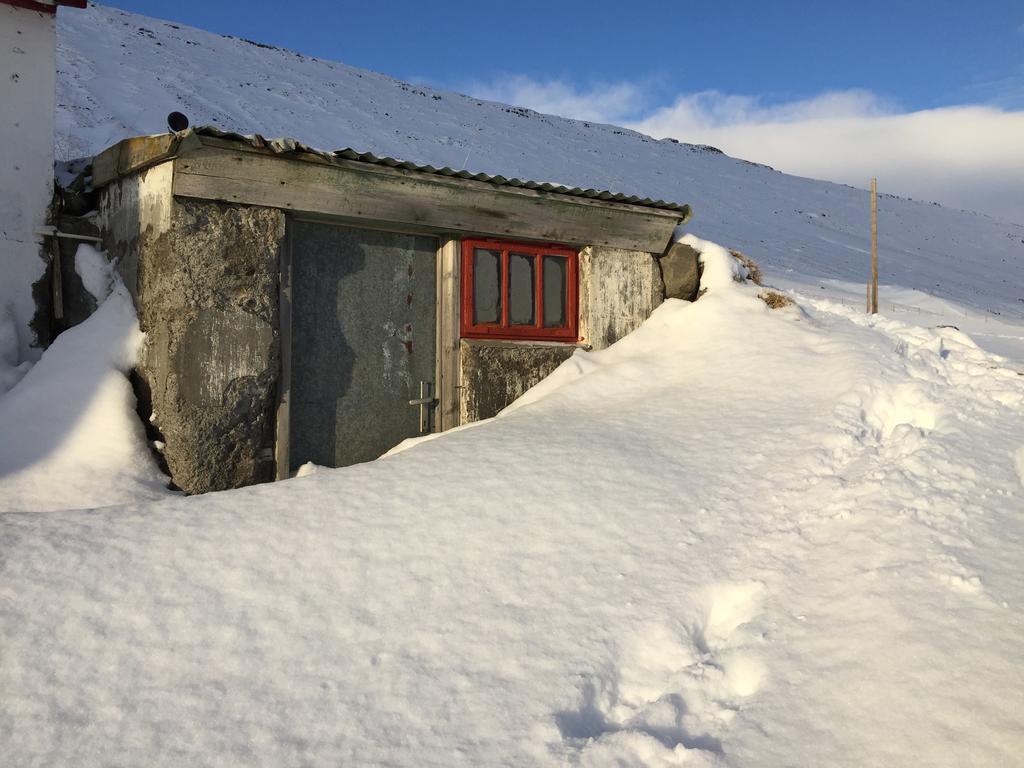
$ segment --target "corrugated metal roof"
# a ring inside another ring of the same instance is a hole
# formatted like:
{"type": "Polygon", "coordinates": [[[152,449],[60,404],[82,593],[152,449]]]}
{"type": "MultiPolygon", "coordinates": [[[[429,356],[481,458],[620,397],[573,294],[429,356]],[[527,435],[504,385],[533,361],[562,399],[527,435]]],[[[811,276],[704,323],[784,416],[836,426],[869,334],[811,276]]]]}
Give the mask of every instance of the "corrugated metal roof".
{"type": "Polygon", "coordinates": [[[224,131],[213,126],[201,126],[191,129],[197,134],[247,143],[255,148],[264,148],[280,154],[297,153],[313,154],[329,159],[343,159],[437,175],[490,183],[499,186],[509,186],[604,201],[614,202],[677,212],[688,218],[690,211],[688,205],[600,190],[566,186],[452,169],[448,167],[438,168],[347,148],[329,152],[312,148],[292,138],[281,138],[267,139],[258,134],[245,135],[240,133],[224,131]]]}

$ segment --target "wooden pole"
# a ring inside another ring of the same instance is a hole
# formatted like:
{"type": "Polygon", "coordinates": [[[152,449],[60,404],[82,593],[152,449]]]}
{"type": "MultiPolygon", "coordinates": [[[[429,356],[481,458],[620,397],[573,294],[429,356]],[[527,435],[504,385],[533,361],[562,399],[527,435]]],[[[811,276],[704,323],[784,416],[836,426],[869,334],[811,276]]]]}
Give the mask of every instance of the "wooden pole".
{"type": "Polygon", "coordinates": [[[275,447],[275,479],[279,481],[290,478],[290,411],[292,376],[292,324],[293,276],[291,230],[286,228],[283,240],[279,246],[279,326],[280,378],[278,382],[275,447]]]}
{"type": "Polygon", "coordinates": [[[872,177],[871,184],[870,204],[871,216],[871,268],[872,272],[871,289],[871,314],[877,314],[878,310],[878,262],[877,239],[877,179],[872,177]]]}
{"type": "Polygon", "coordinates": [[[52,295],[53,309],[53,317],[57,320],[62,321],[64,317],[63,297],[61,256],[59,239],[55,236],[49,236],[49,243],[51,258],[52,295]]]}

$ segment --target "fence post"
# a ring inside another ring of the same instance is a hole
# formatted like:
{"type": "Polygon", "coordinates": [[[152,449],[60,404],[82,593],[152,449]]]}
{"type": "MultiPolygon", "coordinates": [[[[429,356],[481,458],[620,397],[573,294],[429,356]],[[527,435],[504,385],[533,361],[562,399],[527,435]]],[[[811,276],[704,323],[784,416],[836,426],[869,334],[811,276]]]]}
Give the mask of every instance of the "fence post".
{"type": "Polygon", "coordinates": [[[872,273],[870,310],[871,314],[877,314],[878,310],[878,263],[877,240],[877,178],[871,178],[870,207],[871,218],[870,222],[871,232],[871,265],[872,273]]]}

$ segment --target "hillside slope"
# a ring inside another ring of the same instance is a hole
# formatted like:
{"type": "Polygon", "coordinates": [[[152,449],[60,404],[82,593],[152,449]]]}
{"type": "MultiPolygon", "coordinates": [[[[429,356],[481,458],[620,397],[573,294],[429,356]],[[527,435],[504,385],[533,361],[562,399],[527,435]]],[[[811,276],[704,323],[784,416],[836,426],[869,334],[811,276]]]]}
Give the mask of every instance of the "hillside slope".
{"type": "MultiPolygon", "coordinates": [[[[211,123],[225,129],[296,138],[327,150],[348,147],[423,163],[622,192],[689,203],[696,209],[691,228],[702,236],[742,250],[761,262],[775,282],[814,283],[832,279],[862,285],[867,276],[867,192],[850,187],[793,177],[701,147],[654,139],[622,128],[570,120],[402,82],[383,75],[292,52],[99,6],[60,16],[57,156],[67,159],[92,154],[129,135],[162,132],[169,111],[185,111],[194,124],[211,123]]],[[[986,312],[1024,319],[1024,226],[921,202],[883,196],[880,202],[881,283],[917,289],[986,312]]]]}

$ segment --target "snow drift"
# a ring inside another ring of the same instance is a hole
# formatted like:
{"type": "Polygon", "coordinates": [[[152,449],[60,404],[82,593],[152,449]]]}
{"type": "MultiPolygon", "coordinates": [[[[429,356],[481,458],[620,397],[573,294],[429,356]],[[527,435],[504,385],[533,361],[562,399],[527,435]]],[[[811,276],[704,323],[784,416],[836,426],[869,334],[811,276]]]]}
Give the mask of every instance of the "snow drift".
{"type": "Polygon", "coordinates": [[[773,312],[719,260],[704,272],[727,276],[694,305],[669,300],[634,334],[604,351],[576,354],[555,374],[546,394],[485,423],[431,440],[379,461],[240,491],[93,511],[1,515],[0,734],[14,764],[444,765],[1010,765],[1021,753],[1024,669],[1019,612],[1024,590],[1018,555],[1024,537],[1019,460],[1024,442],[1024,378],[953,329],[924,329],[859,314],[822,300],[773,312]]]}
{"type": "Polygon", "coordinates": [[[105,257],[84,244],[79,249],[75,263],[85,285],[101,303],[96,312],[82,324],[63,333],[11,391],[0,397],[0,510],[42,510],[105,505],[165,497],[167,480],[157,469],[146,444],[144,430],[135,412],[135,398],[126,374],[134,364],[142,340],[130,295],[111,270],[105,257]]]}

